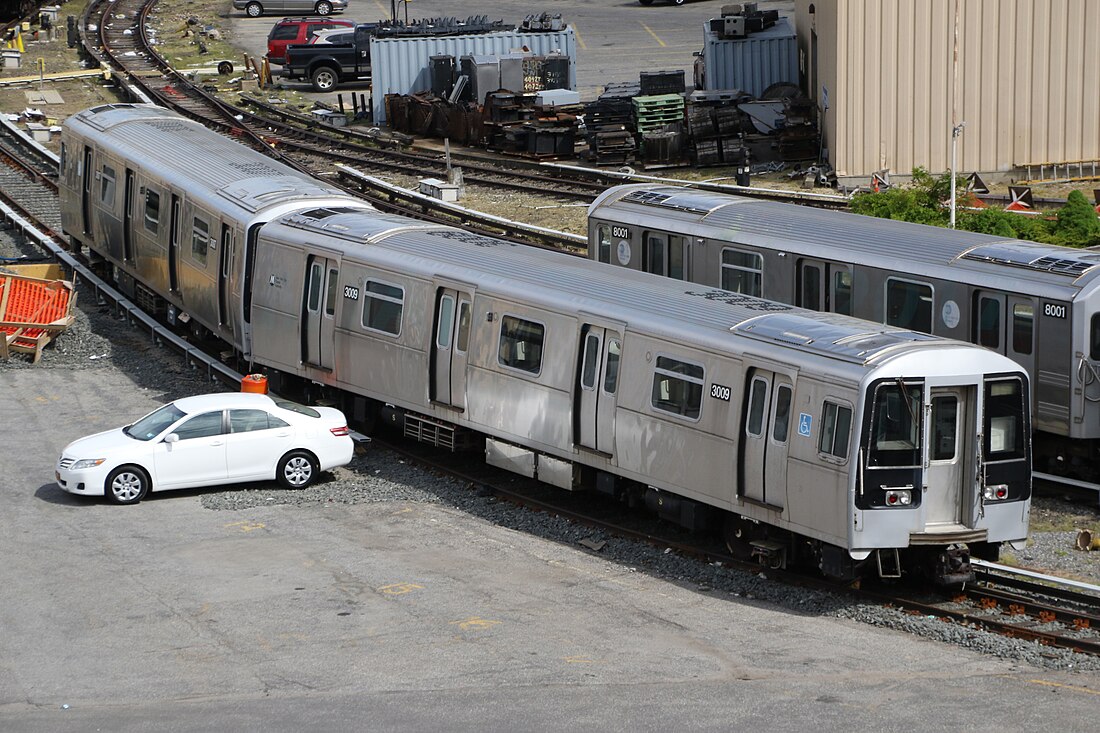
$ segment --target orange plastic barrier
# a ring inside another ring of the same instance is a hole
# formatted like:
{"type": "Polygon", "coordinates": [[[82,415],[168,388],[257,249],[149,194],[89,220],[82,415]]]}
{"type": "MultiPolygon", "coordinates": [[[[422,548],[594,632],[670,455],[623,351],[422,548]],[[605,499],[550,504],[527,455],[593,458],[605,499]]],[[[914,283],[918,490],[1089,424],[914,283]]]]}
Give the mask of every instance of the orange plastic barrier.
{"type": "Polygon", "coordinates": [[[70,314],[76,298],[71,282],[59,280],[47,280],[16,275],[0,275],[0,358],[7,358],[11,350],[32,354],[35,362],[39,360],[43,347],[76,319],[70,314]]]}
{"type": "Polygon", "coordinates": [[[266,376],[262,374],[250,374],[243,377],[241,381],[241,392],[267,394],[268,390],[268,380],[266,376]]]}

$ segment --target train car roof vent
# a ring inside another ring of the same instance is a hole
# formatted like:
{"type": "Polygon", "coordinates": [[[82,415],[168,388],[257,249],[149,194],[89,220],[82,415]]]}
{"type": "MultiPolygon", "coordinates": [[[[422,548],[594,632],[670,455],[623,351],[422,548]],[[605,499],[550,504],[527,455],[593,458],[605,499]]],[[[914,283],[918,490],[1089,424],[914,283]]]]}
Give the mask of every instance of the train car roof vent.
{"type": "Polygon", "coordinates": [[[714,196],[689,192],[664,193],[651,191],[637,190],[627,194],[621,200],[625,202],[647,205],[706,215],[719,206],[714,196]]]}
{"type": "Polygon", "coordinates": [[[1100,264],[1100,254],[1068,251],[1064,248],[1024,242],[999,242],[993,244],[977,247],[963,254],[961,258],[978,261],[994,262],[1011,266],[1075,277],[1100,264]]]}

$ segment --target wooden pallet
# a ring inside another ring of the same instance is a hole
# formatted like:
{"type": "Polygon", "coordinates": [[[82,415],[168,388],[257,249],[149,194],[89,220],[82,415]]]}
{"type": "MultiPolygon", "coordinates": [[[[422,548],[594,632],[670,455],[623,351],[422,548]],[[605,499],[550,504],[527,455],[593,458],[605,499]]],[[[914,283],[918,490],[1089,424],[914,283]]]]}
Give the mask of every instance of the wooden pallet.
{"type": "Polygon", "coordinates": [[[41,358],[42,349],[54,338],[72,324],[75,319],[71,312],[77,298],[72,282],[61,280],[51,280],[12,274],[0,273],[0,358],[7,359],[12,352],[31,354],[35,363],[41,358]]]}

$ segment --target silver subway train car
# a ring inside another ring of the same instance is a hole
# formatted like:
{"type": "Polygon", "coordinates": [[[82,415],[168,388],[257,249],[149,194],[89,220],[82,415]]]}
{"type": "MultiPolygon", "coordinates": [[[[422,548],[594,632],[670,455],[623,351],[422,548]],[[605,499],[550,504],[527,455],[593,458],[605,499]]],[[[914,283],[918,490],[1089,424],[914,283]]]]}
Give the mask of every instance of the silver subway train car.
{"type": "Polygon", "coordinates": [[[621,266],[788,303],[818,311],[839,313],[979,344],[1006,355],[1024,368],[1031,378],[1036,470],[1100,484],[1100,252],[1069,248],[664,185],[641,184],[613,187],[597,198],[589,208],[589,258],[621,266]]]}
{"type": "MultiPolygon", "coordinates": [[[[568,490],[589,489],[649,505],[670,520],[690,527],[723,526],[731,548],[770,564],[809,563],[834,576],[925,574],[944,583],[970,579],[970,556],[994,557],[1000,544],[1024,542],[1031,508],[1029,382],[1023,370],[1005,356],[965,343],[638,273],[375,211],[326,192],[324,202],[304,199],[255,226],[255,234],[244,238],[237,279],[253,284],[239,302],[252,339],[220,334],[277,382],[320,388],[355,418],[391,420],[416,438],[444,446],[482,445],[488,462],[568,490]]],[[[92,147],[92,172],[100,149],[116,152],[130,144],[122,122],[86,139],[79,124],[66,125],[63,139],[72,150],[92,147]]],[[[198,140],[166,128],[157,144],[199,156],[198,140]]],[[[122,270],[118,255],[99,240],[84,239],[79,217],[71,234],[122,270]]],[[[62,194],[65,206],[81,209],[84,188],[79,173],[62,194]]],[[[121,169],[141,170],[144,156],[114,158],[121,169]]],[[[165,283],[145,285],[158,299],[172,296],[165,283]]],[[[149,258],[168,251],[149,245],[149,258]]],[[[95,197],[88,218],[95,228],[95,197]]],[[[218,185],[196,180],[193,188],[218,185]]]]}

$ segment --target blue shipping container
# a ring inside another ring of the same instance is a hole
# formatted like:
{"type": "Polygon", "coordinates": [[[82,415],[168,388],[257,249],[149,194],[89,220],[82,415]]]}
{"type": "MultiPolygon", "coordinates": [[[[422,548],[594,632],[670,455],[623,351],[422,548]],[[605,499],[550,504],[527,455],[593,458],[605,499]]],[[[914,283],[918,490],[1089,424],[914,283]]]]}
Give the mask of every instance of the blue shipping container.
{"type": "Polygon", "coordinates": [[[705,67],[704,89],[709,90],[741,90],[759,98],[767,87],[777,82],[799,83],[797,60],[798,55],[796,34],[787,17],[780,17],[774,26],[741,39],[722,39],[704,23],[704,44],[703,56],[705,67]]]}

